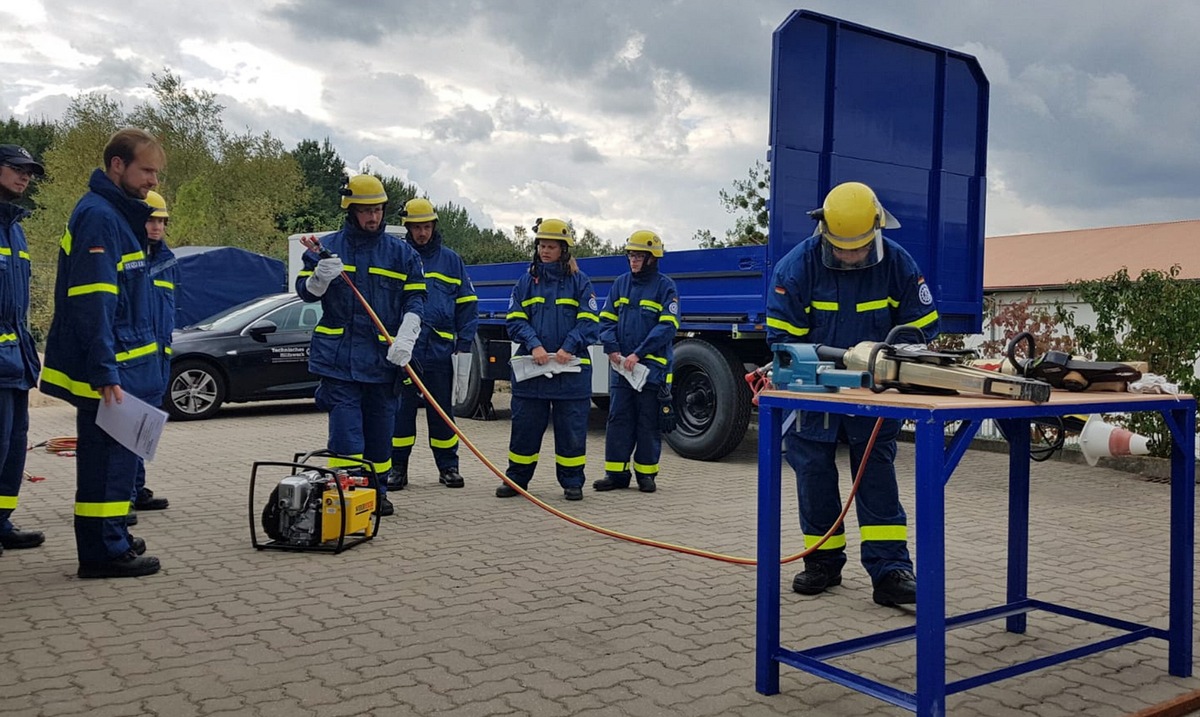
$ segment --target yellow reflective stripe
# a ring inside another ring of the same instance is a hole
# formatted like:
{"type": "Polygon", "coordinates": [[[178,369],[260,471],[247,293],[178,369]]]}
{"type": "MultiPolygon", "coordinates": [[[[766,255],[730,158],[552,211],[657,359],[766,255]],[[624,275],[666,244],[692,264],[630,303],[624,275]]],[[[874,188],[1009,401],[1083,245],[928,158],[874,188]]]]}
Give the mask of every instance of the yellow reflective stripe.
{"type": "Polygon", "coordinates": [[[527,455],[521,455],[510,451],[508,455],[509,461],[515,463],[523,465],[529,465],[537,463],[539,459],[539,454],[527,455]]]}
{"type": "Polygon", "coordinates": [[[907,527],[904,525],[875,525],[873,526],[860,526],[860,534],[863,541],[907,541],[907,527]]]}
{"type": "Polygon", "coordinates": [[[661,312],[663,308],[661,304],[647,299],[643,299],[639,301],[639,306],[653,309],[653,310],[661,312]]]}
{"type": "Polygon", "coordinates": [[[167,346],[169,347],[165,347],[164,352],[164,353],[168,355],[172,355],[173,351],[172,347],[167,346]]]}
{"type": "Polygon", "coordinates": [[[391,457],[386,460],[381,462],[375,462],[371,463],[374,470],[377,475],[383,475],[391,471],[392,463],[391,457]]]}
{"type": "Polygon", "coordinates": [[[73,239],[69,229],[65,231],[63,236],[60,240],[60,247],[68,257],[71,254],[73,239]]]}
{"type": "Polygon", "coordinates": [[[458,297],[455,303],[458,304],[473,302],[477,301],[477,295],[467,295],[469,296],[458,297]]]}
{"type": "Polygon", "coordinates": [[[634,461],[632,465],[635,473],[646,474],[657,474],[659,471],[659,464],[640,464],[634,461]]]}
{"type": "Polygon", "coordinates": [[[377,334],[377,340],[381,343],[388,344],[392,341],[391,337],[385,335],[377,334]]]}
{"type": "Polygon", "coordinates": [[[679,327],[679,322],[677,318],[673,315],[669,314],[662,314],[659,319],[659,323],[664,322],[673,324],[678,330],[679,327]]]}
{"type": "Polygon", "coordinates": [[[43,367],[41,374],[41,381],[62,388],[72,394],[83,398],[100,399],[99,391],[94,390],[88,382],[75,381],[64,373],[55,369],[43,367]]]}
{"type": "Polygon", "coordinates": [[[345,272],[356,273],[356,265],[347,265],[343,264],[343,271],[345,272]]]}
{"type": "Polygon", "coordinates": [[[668,373],[666,377],[666,382],[668,385],[673,383],[673,373],[669,372],[668,373]]]}
{"type": "Polygon", "coordinates": [[[327,463],[327,467],[332,468],[355,467],[360,467],[363,465],[361,460],[352,460],[355,459],[361,459],[361,454],[352,454],[349,458],[333,457],[328,458],[327,463]]]}
{"type": "Polygon", "coordinates": [[[27,260],[31,260],[30,254],[26,251],[20,250],[18,254],[19,258],[22,258],[27,260]]]}
{"type": "Polygon", "coordinates": [[[532,305],[532,304],[545,303],[545,298],[538,296],[522,301],[521,304],[522,307],[526,307],[532,305]]]}
{"type": "Polygon", "coordinates": [[[169,281],[156,279],[153,284],[157,287],[172,290],[176,289],[174,283],[169,281]]]}
{"type": "Polygon", "coordinates": [[[506,319],[511,319],[518,318],[522,319],[529,320],[528,316],[525,312],[519,311],[513,311],[506,314],[506,319]]]}
{"type": "Polygon", "coordinates": [[[608,319],[616,322],[619,318],[617,315],[607,311],[602,311],[599,316],[603,319],[608,319]]]}
{"type": "Polygon", "coordinates": [[[124,352],[119,352],[115,355],[115,359],[119,362],[128,361],[145,355],[158,353],[160,347],[156,341],[124,352]]]}
{"type": "Polygon", "coordinates": [[[4,334],[0,334],[0,343],[15,342],[18,338],[16,333],[8,333],[4,334]]]}
{"type": "Polygon", "coordinates": [[[314,332],[334,336],[344,334],[344,328],[335,328],[318,325],[314,328],[314,332]]]}
{"type": "Polygon", "coordinates": [[[411,436],[395,437],[392,438],[392,444],[393,448],[412,447],[415,443],[415,435],[411,436]]]}
{"type": "Polygon", "coordinates": [[[7,247],[0,247],[0,255],[11,256],[12,252],[11,248],[7,247]]]}
{"type": "Polygon", "coordinates": [[[921,329],[938,319],[938,312],[935,309],[923,317],[912,322],[911,325],[921,329]]]}
{"type": "Polygon", "coordinates": [[[422,282],[414,282],[412,283],[407,283],[403,285],[403,290],[408,291],[423,291],[427,290],[426,283],[422,282]]]}
{"type": "Polygon", "coordinates": [[[107,293],[118,294],[118,288],[116,284],[102,283],[94,283],[70,287],[67,292],[67,296],[70,297],[84,295],[92,293],[107,293]]]}
{"type": "Polygon", "coordinates": [[[403,281],[408,279],[407,274],[372,266],[368,268],[368,274],[375,274],[403,281]]]}
{"type": "Polygon", "coordinates": [[[838,311],[839,307],[838,302],[817,301],[813,301],[810,308],[823,311],[838,311]]]}
{"type": "Polygon", "coordinates": [[[581,305],[579,303],[577,300],[570,298],[560,298],[555,300],[555,305],[569,305],[577,307],[581,305]]]}
{"type": "MultiPolygon", "coordinates": [[[[838,534],[830,537],[829,540],[822,544],[818,550],[827,550],[844,549],[846,545],[845,534],[838,534]]],[[[816,544],[824,535],[810,535],[806,534],[804,537],[805,548],[809,548],[816,544]]]]}
{"type": "Polygon", "coordinates": [[[0,496],[0,510],[6,509],[11,510],[15,510],[18,505],[18,497],[14,495],[15,496],[0,496]]]}
{"type": "Polygon", "coordinates": [[[865,302],[861,302],[856,305],[856,312],[860,313],[888,308],[890,304],[890,300],[887,298],[878,300],[865,302]]]}
{"type": "Polygon", "coordinates": [[[74,511],[75,516],[89,518],[110,518],[127,516],[130,509],[130,500],[109,502],[75,502],[74,511]]]}
{"type": "Polygon", "coordinates": [[[146,259],[143,251],[138,251],[123,255],[117,264],[117,271],[124,271],[125,264],[133,261],[146,259]]]}
{"type": "Polygon", "coordinates": [[[668,365],[667,364],[667,360],[665,357],[661,357],[652,354],[648,354],[643,358],[657,362],[664,366],[668,365]]]}
{"type": "Polygon", "coordinates": [[[626,471],[628,467],[628,462],[605,461],[604,466],[604,470],[607,472],[622,472],[626,471]]]}
{"type": "Polygon", "coordinates": [[[590,359],[591,358],[586,358],[580,357],[580,363],[583,365],[589,365],[592,363],[590,359]]]}
{"type": "Polygon", "coordinates": [[[445,339],[449,341],[455,341],[456,337],[455,333],[449,332],[445,332],[440,330],[434,329],[434,333],[440,337],[445,339]]]}
{"type": "Polygon", "coordinates": [[[579,312],[575,315],[577,320],[582,318],[590,320],[599,323],[599,318],[595,314],[588,312],[579,312]]]}
{"type": "Polygon", "coordinates": [[[624,305],[629,304],[629,297],[620,297],[614,301],[613,306],[614,308],[618,308],[624,305]]]}
{"type": "Polygon", "coordinates": [[[798,327],[781,319],[773,317],[767,317],[767,326],[784,331],[794,336],[801,337],[809,334],[809,329],[798,327]]]}
{"type": "Polygon", "coordinates": [[[555,459],[556,465],[566,467],[581,467],[586,465],[586,456],[569,457],[561,456],[556,454],[555,459]]]}
{"type": "Polygon", "coordinates": [[[301,270],[297,273],[299,277],[305,277],[312,276],[314,272],[311,270],[301,270]]]}
{"type": "Polygon", "coordinates": [[[432,278],[454,285],[461,285],[462,281],[460,279],[436,272],[426,272],[425,275],[426,279],[432,278]]]}
{"type": "Polygon", "coordinates": [[[452,448],[458,444],[459,440],[458,435],[454,435],[448,439],[437,439],[430,436],[429,443],[431,448],[440,449],[447,449],[452,448]]]}

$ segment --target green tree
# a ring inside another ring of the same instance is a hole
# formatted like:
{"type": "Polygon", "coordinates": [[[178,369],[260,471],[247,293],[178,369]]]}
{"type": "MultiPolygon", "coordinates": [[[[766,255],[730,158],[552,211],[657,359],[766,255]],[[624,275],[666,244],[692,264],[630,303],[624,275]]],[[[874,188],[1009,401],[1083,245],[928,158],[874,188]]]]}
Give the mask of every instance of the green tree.
{"type": "Polygon", "coordinates": [[[288,233],[312,232],[337,227],[342,221],[340,206],[341,190],[347,179],[345,163],[338,154],[327,136],[322,143],[311,140],[302,140],[290,154],[300,168],[306,192],[304,200],[291,215],[284,217],[282,229],[288,233]]]}
{"type": "Polygon", "coordinates": [[[722,204],[728,213],[736,215],[734,227],[726,231],[724,239],[719,239],[709,230],[699,230],[692,236],[701,248],[712,248],[747,245],[764,245],[768,241],[770,169],[759,160],[749,169],[747,179],[734,180],[730,190],[720,190],[719,195],[722,204]]]}
{"type": "MultiPolygon", "coordinates": [[[[1179,385],[1181,391],[1194,395],[1200,390],[1200,382],[1193,376],[1193,366],[1200,352],[1200,283],[1179,279],[1181,267],[1175,264],[1168,271],[1144,269],[1137,279],[1132,279],[1125,268],[1104,279],[1075,282],[1069,285],[1083,303],[1090,304],[1097,317],[1093,326],[1076,325],[1074,314],[1060,307],[1057,316],[1073,332],[1080,349],[1099,361],[1145,361],[1153,373],[1179,385]]],[[[1134,431],[1150,437],[1152,454],[1160,456],[1170,455],[1170,434],[1158,413],[1141,413],[1117,420],[1134,431]]]]}
{"type": "MultiPolygon", "coordinates": [[[[21,122],[12,117],[0,124],[0,144],[15,144],[24,148],[41,161],[47,149],[52,145],[55,136],[56,128],[54,124],[46,120],[21,122]]],[[[30,185],[25,194],[17,203],[27,209],[34,210],[38,204],[36,198],[40,182],[35,180],[30,185]]]]}
{"type": "Polygon", "coordinates": [[[447,245],[461,255],[466,265],[524,260],[529,256],[520,251],[502,232],[490,229],[482,229],[473,222],[465,209],[452,203],[448,203],[434,207],[438,217],[438,229],[447,245]]]}

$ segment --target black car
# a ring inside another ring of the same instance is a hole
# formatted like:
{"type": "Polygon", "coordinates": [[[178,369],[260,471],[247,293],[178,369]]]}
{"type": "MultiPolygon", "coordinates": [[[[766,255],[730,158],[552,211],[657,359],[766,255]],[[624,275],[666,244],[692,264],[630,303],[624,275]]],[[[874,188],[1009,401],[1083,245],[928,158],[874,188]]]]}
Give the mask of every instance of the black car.
{"type": "Polygon", "coordinates": [[[164,407],[174,420],[198,420],[212,417],[224,403],[313,397],[318,381],[308,370],[309,345],[312,332],[322,316],[321,303],[304,303],[293,293],[264,296],[235,306],[174,333],[171,362],[171,376],[164,407]]]}

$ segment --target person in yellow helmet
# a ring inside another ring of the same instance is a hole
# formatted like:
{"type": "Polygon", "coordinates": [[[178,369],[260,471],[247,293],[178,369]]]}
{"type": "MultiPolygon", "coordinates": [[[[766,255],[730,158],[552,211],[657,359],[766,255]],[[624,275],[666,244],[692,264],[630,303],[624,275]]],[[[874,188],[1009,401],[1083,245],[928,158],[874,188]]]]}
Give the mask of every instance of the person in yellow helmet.
{"type": "Polygon", "coordinates": [[[347,214],[341,230],[320,239],[325,253],[306,252],[294,287],[304,302],[322,302],[323,317],[315,328],[310,346],[309,371],[320,378],[315,398],[318,408],[329,413],[327,449],[335,455],[328,460],[330,468],[344,468],[351,473],[363,472],[363,461],[370,464],[379,480],[379,507],[381,515],[392,515],[395,508],[387,496],[386,477],[391,468],[391,442],[397,403],[394,389],[404,366],[408,364],[420,332],[426,297],[426,282],[420,257],[406,241],[385,231],[384,219],[388,195],[378,177],[361,174],[348,179],[340,204],[347,214]],[[378,316],[385,329],[396,333],[390,346],[341,274],[352,270],[352,282],[378,316]]]}
{"type": "MultiPolygon", "coordinates": [[[[810,213],[817,222],[815,234],[792,249],[776,266],[767,304],[767,339],[769,343],[813,343],[846,349],[862,341],[883,341],[893,327],[904,324],[920,327],[927,340],[938,333],[939,321],[933,297],[916,262],[900,245],[885,237],[882,230],[899,226],[869,186],[858,182],[846,182],[831,189],[820,208],[810,213]]],[[[856,498],[862,563],[872,579],[874,602],[888,607],[916,603],[915,578],[907,547],[907,518],[899,499],[894,464],[899,421],[886,419],[871,451],[856,498]]],[[[796,473],[800,521],[807,545],[815,542],[835,524],[841,508],[836,459],[838,443],[848,443],[852,475],[858,473],[876,418],[804,412],[785,436],[787,460],[796,473]]],[[[793,591],[814,596],[841,583],[841,572],[846,560],[846,536],[840,531],[805,560],[805,569],[793,579],[793,591]]]]}
{"type": "MultiPolygon", "coordinates": [[[[421,257],[428,289],[421,334],[414,349],[414,365],[420,365],[420,377],[431,397],[452,420],[452,393],[455,353],[470,353],[478,324],[477,298],[462,258],[445,244],[437,226],[438,214],[429,199],[418,197],[406,202],[402,221],[407,231],[406,240],[421,257]]],[[[408,482],[409,461],[416,438],[416,417],[419,400],[414,382],[407,375],[403,380],[392,440],[392,467],[388,477],[388,489],[402,490],[408,482]]],[[[430,445],[439,474],[439,483],[450,488],[461,488],[466,484],[459,471],[458,438],[451,427],[432,409],[427,409],[426,416],[430,445]]]]}

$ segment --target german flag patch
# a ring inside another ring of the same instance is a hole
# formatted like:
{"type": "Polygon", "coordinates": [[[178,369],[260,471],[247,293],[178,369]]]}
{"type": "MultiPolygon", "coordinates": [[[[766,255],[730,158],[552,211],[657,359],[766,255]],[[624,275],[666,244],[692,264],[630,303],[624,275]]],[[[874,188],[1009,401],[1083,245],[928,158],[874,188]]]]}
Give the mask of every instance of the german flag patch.
{"type": "Polygon", "coordinates": [[[104,247],[100,246],[93,246],[88,248],[89,253],[96,254],[101,254],[105,253],[104,247]]]}
{"type": "Polygon", "coordinates": [[[784,287],[780,286],[775,286],[774,290],[776,294],[785,295],[788,293],[784,287]]]}

